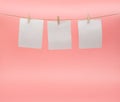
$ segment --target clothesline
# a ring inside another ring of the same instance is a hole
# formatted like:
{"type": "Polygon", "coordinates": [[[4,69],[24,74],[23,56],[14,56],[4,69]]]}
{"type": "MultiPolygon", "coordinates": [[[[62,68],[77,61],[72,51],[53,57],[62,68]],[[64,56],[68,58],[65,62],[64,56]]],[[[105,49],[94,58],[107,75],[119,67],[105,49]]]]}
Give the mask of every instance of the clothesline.
{"type": "MultiPolygon", "coordinates": [[[[118,15],[120,15],[120,12],[117,13],[109,14],[108,14],[100,16],[90,17],[90,15],[86,15],[88,16],[85,18],[80,18],[82,19],[77,18],[69,19],[60,19],[60,17],[58,15],[57,17],[57,21],[58,19],[63,20],[85,20],[86,18],[89,19],[94,19],[106,17],[118,15]]],[[[11,14],[4,13],[0,13],[0,15],[4,15],[9,16],[21,18],[33,19],[37,19],[48,20],[56,20],[56,19],[52,19],[42,18],[33,18],[29,15],[28,17],[24,16],[20,16],[11,14]]]]}
{"type": "Polygon", "coordinates": [[[42,48],[43,31],[44,24],[43,26],[44,20],[57,20],[58,24],[59,24],[61,20],[67,20],[61,25],[63,26],[58,26],[56,23],[56,21],[48,21],[48,29],[47,27],[48,33],[48,49],[51,50],[69,49],[72,49],[72,39],[71,24],[71,20],[78,20],[78,30],[79,48],[83,49],[94,48],[102,48],[102,20],[96,18],[101,18],[111,16],[120,15],[120,13],[118,13],[103,15],[94,17],[90,17],[92,16],[88,14],[86,17],[87,18],[77,19],[60,19],[59,15],[58,17],[57,15],[56,19],[38,18],[32,18],[31,15],[25,16],[21,16],[4,13],[0,13],[1,14],[3,15],[16,17],[21,18],[19,23],[19,38],[18,43],[19,47],[34,48],[42,48]],[[90,24],[87,24],[85,23],[87,22],[83,20],[87,20],[88,22],[90,21],[90,24]],[[30,19],[38,19],[40,20],[32,20],[30,19]],[[95,20],[90,20],[92,19],[94,19],[95,20]],[[31,22],[30,24],[30,20],[31,20],[31,22]],[[25,18],[27,19],[24,19],[25,18]],[[26,22],[27,21],[29,22],[26,22]]]}

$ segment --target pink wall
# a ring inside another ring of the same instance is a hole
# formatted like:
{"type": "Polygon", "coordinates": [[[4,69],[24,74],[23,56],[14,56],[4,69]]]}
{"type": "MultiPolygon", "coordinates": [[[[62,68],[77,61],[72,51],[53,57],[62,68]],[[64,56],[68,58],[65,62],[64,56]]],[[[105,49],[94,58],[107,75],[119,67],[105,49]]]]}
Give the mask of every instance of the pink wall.
{"type": "MultiPolygon", "coordinates": [[[[77,21],[73,20],[72,23],[72,32],[73,46],[72,50],[67,50],[49,51],[47,41],[47,21],[44,22],[43,48],[39,50],[36,49],[18,48],[18,38],[19,22],[19,18],[11,17],[0,15],[0,102],[120,102],[120,15],[116,16],[108,17],[102,19],[103,27],[103,49],[92,49],[84,50],[78,48],[78,34],[77,21]]],[[[85,17],[88,12],[92,16],[96,16],[113,13],[120,12],[120,0],[98,0],[100,1],[90,0],[44,0],[0,0],[0,12],[25,16],[29,13],[34,17],[56,18],[57,14],[62,18],[80,18],[85,17]]]]}

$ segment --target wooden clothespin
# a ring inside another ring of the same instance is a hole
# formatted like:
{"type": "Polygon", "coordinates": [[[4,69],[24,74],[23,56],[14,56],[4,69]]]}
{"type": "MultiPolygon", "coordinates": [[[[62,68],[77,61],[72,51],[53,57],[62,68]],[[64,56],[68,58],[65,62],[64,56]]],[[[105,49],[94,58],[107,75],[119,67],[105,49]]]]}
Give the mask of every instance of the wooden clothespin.
{"type": "Polygon", "coordinates": [[[28,24],[29,24],[31,20],[31,16],[29,14],[28,19],[28,24]]]}
{"type": "Polygon", "coordinates": [[[90,17],[88,13],[87,18],[87,22],[89,25],[90,21],[90,17]]]}
{"type": "Polygon", "coordinates": [[[60,22],[60,18],[61,17],[57,16],[57,23],[59,26],[60,22]]]}

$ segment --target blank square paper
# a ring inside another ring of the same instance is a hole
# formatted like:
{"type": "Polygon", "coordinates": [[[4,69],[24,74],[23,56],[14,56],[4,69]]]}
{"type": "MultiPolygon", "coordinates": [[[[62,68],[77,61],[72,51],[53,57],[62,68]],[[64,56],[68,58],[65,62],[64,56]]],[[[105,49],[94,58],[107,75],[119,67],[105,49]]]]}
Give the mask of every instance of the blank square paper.
{"type": "Polygon", "coordinates": [[[42,46],[42,42],[43,28],[43,20],[39,20],[31,19],[31,20],[28,24],[28,19],[21,18],[20,21],[19,36],[19,47],[34,48],[41,48],[42,46]]]}
{"type": "Polygon", "coordinates": [[[50,50],[65,49],[71,49],[72,47],[71,31],[71,21],[67,20],[65,21],[60,21],[60,24],[57,23],[57,21],[48,21],[48,49],[50,50]]]}
{"type": "Polygon", "coordinates": [[[94,20],[90,20],[89,24],[88,22],[87,24],[87,20],[79,20],[78,22],[79,36],[79,48],[85,49],[90,48],[101,48],[102,46],[102,24],[101,19],[98,19],[94,20]]]}

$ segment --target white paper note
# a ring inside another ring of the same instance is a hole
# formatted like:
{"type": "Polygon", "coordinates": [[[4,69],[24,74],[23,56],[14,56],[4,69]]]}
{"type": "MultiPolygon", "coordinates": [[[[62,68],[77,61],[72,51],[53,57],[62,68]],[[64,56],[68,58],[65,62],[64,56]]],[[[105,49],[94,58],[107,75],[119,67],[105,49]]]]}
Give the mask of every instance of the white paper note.
{"type": "Polygon", "coordinates": [[[42,46],[42,42],[43,28],[43,20],[39,20],[31,19],[29,23],[28,24],[28,19],[21,18],[20,20],[19,33],[19,47],[34,48],[41,48],[42,46]]]}
{"type": "Polygon", "coordinates": [[[78,22],[79,36],[79,48],[85,49],[90,48],[101,48],[102,46],[102,24],[101,19],[98,19],[94,20],[90,20],[89,24],[88,22],[87,24],[87,20],[79,20],[78,22]]]}
{"type": "Polygon", "coordinates": [[[65,49],[71,49],[72,47],[71,31],[71,21],[67,20],[65,21],[60,21],[60,24],[58,25],[57,21],[48,21],[48,49],[50,50],[65,49]]]}

